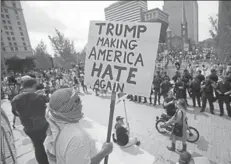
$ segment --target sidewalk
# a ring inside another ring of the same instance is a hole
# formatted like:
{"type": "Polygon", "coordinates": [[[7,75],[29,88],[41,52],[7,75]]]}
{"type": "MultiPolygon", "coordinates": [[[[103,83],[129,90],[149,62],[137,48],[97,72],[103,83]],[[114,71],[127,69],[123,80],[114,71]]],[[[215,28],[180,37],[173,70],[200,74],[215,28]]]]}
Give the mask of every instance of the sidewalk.
{"type": "MultiPolygon", "coordinates": [[[[127,148],[122,148],[115,144],[114,145],[113,152],[109,157],[109,161],[107,161],[111,164],[139,164],[144,162],[146,164],[154,164],[152,163],[156,161],[156,158],[152,155],[136,146],[134,146],[127,148]]],[[[17,158],[18,164],[37,164],[34,153],[33,146],[28,136],[23,132],[23,128],[18,118],[17,117],[16,125],[16,129],[13,130],[14,132],[16,150],[17,154],[17,158]]],[[[96,151],[94,152],[98,152],[101,150],[102,146],[106,139],[107,131],[107,127],[101,125],[90,119],[86,117],[80,121],[80,124],[96,143],[96,151]]],[[[6,102],[2,103],[2,108],[3,108],[12,124],[13,116],[11,112],[11,107],[10,103],[6,101],[6,102]]],[[[100,162],[103,163],[104,161],[100,162]]]]}

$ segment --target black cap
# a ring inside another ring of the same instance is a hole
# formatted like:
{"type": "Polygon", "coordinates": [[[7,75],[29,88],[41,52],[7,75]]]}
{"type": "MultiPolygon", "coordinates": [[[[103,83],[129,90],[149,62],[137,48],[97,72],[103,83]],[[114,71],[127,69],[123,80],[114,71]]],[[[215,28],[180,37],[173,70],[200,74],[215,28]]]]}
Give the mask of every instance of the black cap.
{"type": "Polygon", "coordinates": [[[117,116],[116,119],[116,121],[123,120],[124,118],[120,116],[117,116]]]}

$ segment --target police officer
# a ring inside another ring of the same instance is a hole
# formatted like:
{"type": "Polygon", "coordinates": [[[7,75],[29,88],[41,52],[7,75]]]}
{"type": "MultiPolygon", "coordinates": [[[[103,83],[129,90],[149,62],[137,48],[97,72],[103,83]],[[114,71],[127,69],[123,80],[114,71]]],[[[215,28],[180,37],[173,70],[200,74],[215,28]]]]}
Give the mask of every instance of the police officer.
{"type": "Polygon", "coordinates": [[[154,76],[153,85],[154,83],[154,104],[155,106],[158,98],[158,103],[160,106],[160,95],[161,97],[160,92],[160,86],[162,82],[162,79],[159,71],[157,71],[157,75],[154,76]]]}
{"type": "Polygon", "coordinates": [[[176,82],[175,85],[174,89],[176,96],[177,101],[179,99],[186,99],[186,88],[184,83],[181,78],[182,77],[178,77],[176,82]]]}
{"type": "Polygon", "coordinates": [[[213,81],[209,79],[209,75],[207,78],[206,76],[206,80],[202,82],[201,88],[202,90],[202,107],[200,112],[204,112],[206,107],[207,100],[208,100],[210,108],[210,113],[213,114],[214,114],[214,107],[213,103],[214,101],[213,92],[213,88],[212,84],[214,83],[213,81]]]}
{"type": "Polygon", "coordinates": [[[229,116],[231,117],[231,110],[230,101],[231,87],[231,83],[227,81],[227,78],[223,77],[224,78],[220,81],[218,83],[216,90],[218,94],[218,100],[220,111],[220,116],[223,116],[224,114],[224,110],[223,105],[225,102],[226,106],[226,109],[229,116]]]}
{"type": "Polygon", "coordinates": [[[197,72],[196,78],[198,79],[200,83],[205,80],[205,76],[201,74],[203,73],[201,72],[203,71],[199,70],[197,72]]]}
{"type": "MultiPolygon", "coordinates": [[[[182,77],[182,82],[183,80],[184,86],[186,87],[186,91],[187,89],[189,94],[190,94],[189,89],[189,84],[193,78],[192,77],[187,69],[185,69],[182,77]]],[[[186,96],[185,99],[188,106],[187,98],[187,94],[184,96],[186,96]]]]}
{"type": "Polygon", "coordinates": [[[194,78],[191,82],[189,86],[191,97],[192,95],[193,107],[197,106],[196,105],[196,101],[197,99],[197,103],[199,107],[201,107],[201,103],[200,99],[201,93],[200,93],[201,91],[200,80],[195,77],[194,78]]]}
{"type": "Polygon", "coordinates": [[[161,95],[162,95],[164,99],[168,96],[168,93],[172,87],[172,83],[171,85],[169,77],[165,77],[163,82],[161,84],[161,95]]]}

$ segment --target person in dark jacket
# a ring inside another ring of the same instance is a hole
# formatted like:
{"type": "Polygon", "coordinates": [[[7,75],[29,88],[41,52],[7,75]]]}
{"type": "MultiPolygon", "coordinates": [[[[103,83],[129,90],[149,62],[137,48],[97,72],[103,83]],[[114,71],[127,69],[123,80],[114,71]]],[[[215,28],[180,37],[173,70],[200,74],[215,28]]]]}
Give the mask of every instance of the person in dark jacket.
{"type": "Polygon", "coordinates": [[[12,107],[12,113],[20,118],[21,122],[24,127],[24,131],[30,138],[31,139],[35,149],[35,155],[36,159],[39,164],[49,164],[48,161],[46,153],[44,148],[43,143],[46,137],[46,132],[48,128],[48,123],[45,118],[46,106],[47,101],[48,103],[48,98],[40,93],[36,93],[36,91],[37,83],[35,79],[31,78],[26,80],[23,83],[23,90],[19,95],[15,96],[11,103],[12,107]]]}
{"type": "Polygon", "coordinates": [[[154,86],[154,105],[155,107],[156,103],[158,99],[158,103],[160,106],[160,95],[161,97],[160,91],[162,80],[161,76],[159,71],[157,71],[157,75],[154,76],[153,84],[154,86]]]}
{"type": "Polygon", "coordinates": [[[161,95],[162,95],[164,99],[168,96],[168,93],[172,87],[172,83],[171,85],[170,80],[168,77],[165,77],[163,82],[161,84],[161,95]]]}
{"type": "Polygon", "coordinates": [[[231,83],[226,80],[228,79],[224,78],[223,77],[222,81],[219,81],[217,86],[216,90],[218,94],[218,100],[220,111],[220,116],[223,116],[224,114],[224,109],[223,105],[225,102],[226,106],[226,109],[229,116],[230,118],[231,116],[231,112],[230,101],[231,87],[231,83]]]}
{"type": "Polygon", "coordinates": [[[184,83],[181,79],[181,77],[178,77],[176,82],[175,85],[174,89],[176,96],[177,101],[179,99],[186,99],[186,88],[184,83]]]}
{"type": "Polygon", "coordinates": [[[204,112],[206,107],[207,101],[208,100],[210,108],[210,113],[213,114],[214,114],[214,108],[213,101],[214,103],[213,88],[213,81],[208,78],[210,77],[207,77],[205,81],[202,82],[201,87],[202,93],[201,97],[202,101],[202,107],[200,112],[204,112]]]}
{"type": "Polygon", "coordinates": [[[129,137],[130,133],[130,130],[124,127],[124,122],[123,120],[124,118],[120,116],[117,116],[116,118],[116,122],[117,122],[115,126],[116,133],[116,137],[115,139],[115,134],[113,134],[113,142],[117,143],[120,146],[127,147],[131,147],[129,146],[135,145],[139,146],[140,144],[140,140],[139,142],[137,138],[131,138],[129,137]]]}
{"type": "Polygon", "coordinates": [[[196,105],[196,101],[197,99],[197,103],[199,107],[201,107],[201,103],[200,99],[201,95],[201,91],[200,80],[196,78],[198,77],[194,77],[194,78],[191,82],[189,86],[190,90],[190,95],[191,93],[193,103],[193,107],[197,106],[196,105]]]}
{"type": "Polygon", "coordinates": [[[203,75],[202,74],[201,70],[198,70],[197,73],[196,78],[198,79],[200,83],[205,80],[205,76],[203,75]]]}

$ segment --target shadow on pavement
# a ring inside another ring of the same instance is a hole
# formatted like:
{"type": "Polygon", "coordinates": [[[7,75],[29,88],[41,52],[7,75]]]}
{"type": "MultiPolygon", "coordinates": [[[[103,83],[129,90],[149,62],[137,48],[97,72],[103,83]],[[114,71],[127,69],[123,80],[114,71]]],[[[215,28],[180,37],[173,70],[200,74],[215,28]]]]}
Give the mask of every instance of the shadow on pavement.
{"type": "Polygon", "coordinates": [[[196,142],[196,144],[199,150],[203,151],[207,151],[208,150],[209,142],[206,140],[205,139],[203,136],[200,136],[199,140],[196,142]]]}
{"type": "Polygon", "coordinates": [[[132,147],[124,148],[120,147],[122,151],[123,151],[132,155],[144,154],[144,152],[143,151],[138,148],[140,147],[134,146],[130,146],[132,147]]]}

